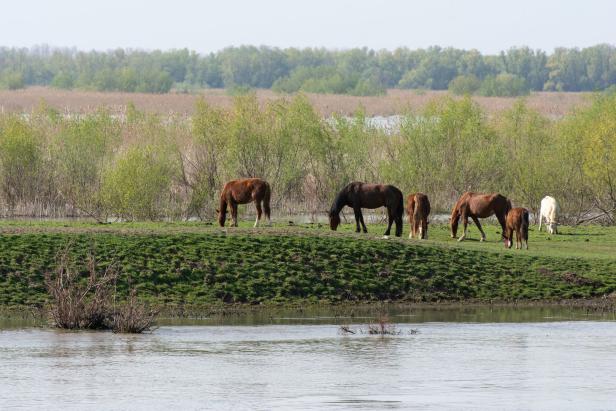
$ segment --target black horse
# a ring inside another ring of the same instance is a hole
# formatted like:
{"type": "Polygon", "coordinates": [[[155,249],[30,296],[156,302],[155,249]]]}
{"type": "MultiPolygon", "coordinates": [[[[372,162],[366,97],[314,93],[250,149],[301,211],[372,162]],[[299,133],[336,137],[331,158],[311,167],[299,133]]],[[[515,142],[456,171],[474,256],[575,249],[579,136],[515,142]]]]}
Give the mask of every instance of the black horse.
{"type": "Polygon", "coordinates": [[[396,187],[391,185],[372,184],[368,184],[360,182],[352,182],[343,188],[336,197],[329,213],[330,228],[335,231],[340,223],[340,211],[346,206],[353,208],[356,222],[356,232],[360,232],[360,222],[364,232],[367,233],[367,229],[363,219],[361,208],[373,209],[385,206],[388,211],[388,225],[385,235],[390,235],[391,226],[395,221],[396,227],[396,236],[401,237],[403,229],[403,223],[404,201],[402,192],[396,187]]]}

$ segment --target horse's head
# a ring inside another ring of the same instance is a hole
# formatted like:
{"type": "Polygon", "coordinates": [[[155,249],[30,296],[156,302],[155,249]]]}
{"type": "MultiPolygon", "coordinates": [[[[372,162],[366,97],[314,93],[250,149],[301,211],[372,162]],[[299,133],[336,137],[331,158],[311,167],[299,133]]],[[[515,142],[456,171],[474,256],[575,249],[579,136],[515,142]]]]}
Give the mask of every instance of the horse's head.
{"type": "Polygon", "coordinates": [[[459,218],[459,213],[456,207],[452,212],[450,220],[451,231],[451,235],[452,239],[457,237],[457,233],[459,218]]]}
{"type": "Polygon", "coordinates": [[[223,227],[224,227],[226,220],[226,208],[222,208],[218,210],[216,210],[218,214],[218,221],[220,226],[223,227]]]}
{"type": "Polygon", "coordinates": [[[340,218],[339,214],[332,211],[330,211],[329,214],[329,218],[330,226],[331,230],[336,231],[341,221],[340,218]]]}

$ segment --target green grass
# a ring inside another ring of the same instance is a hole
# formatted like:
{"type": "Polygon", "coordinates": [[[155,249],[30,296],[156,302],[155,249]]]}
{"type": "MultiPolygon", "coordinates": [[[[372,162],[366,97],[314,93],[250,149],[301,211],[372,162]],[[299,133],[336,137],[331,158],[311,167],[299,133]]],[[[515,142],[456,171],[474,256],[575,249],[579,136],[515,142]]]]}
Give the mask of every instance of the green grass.
{"type": "Polygon", "coordinates": [[[554,236],[531,230],[528,250],[505,249],[495,226],[486,225],[487,242],[480,243],[476,227],[469,227],[469,239],[461,244],[449,238],[449,229],[446,225],[431,224],[427,241],[409,240],[407,223],[404,238],[383,239],[384,225],[369,225],[370,234],[355,234],[353,225],[344,224],[338,232],[332,232],[325,226],[313,225],[287,226],[282,224],[254,229],[246,221],[238,228],[223,229],[202,223],[123,223],[103,225],[82,222],[4,221],[0,224],[0,306],[43,304],[47,299],[43,281],[44,273],[54,269],[56,253],[70,242],[76,261],[83,262],[89,250],[93,249],[102,268],[115,261],[123,269],[117,290],[124,296],[129,282],[137,287],[141,296],[154,303],[168,305],[216,305],[224,303],[267,304],[306,302],[431,301],[457,301],[462,300],[505,301],[596,297],[616,292],[616,227],[561,227],[562,235],[554,236]]]}

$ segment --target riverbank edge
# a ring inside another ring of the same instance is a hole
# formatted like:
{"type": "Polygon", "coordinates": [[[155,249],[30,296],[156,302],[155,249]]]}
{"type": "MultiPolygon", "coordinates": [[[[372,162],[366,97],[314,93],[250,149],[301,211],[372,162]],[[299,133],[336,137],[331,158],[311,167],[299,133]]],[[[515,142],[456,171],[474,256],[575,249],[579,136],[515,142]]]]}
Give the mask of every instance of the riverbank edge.
{"type": "MultiPolygon", "coordinates": [[[[521,300],[509,301],[501,300],[485,301],[474,299],[456,301],[418,302],[391,301],[348,303],[315,303],[309,302],[303,303],[267,304],[255,305],[251,304],[197,305],[174,306],[162,305],[156,305],[150,307],[160,312],[158,318],[172,320],[180,319],[231,318],[240,318],[256,314],[268,314],[273,317],[276,313],[291,312],[301,313],[312,310],[328,310],[333,318],[351,318],[357,315],[368,315],[376,318],[393,309],[399,309],[425,311],[429,310],[440,311],[467,309],[516,309],[539,308],[558,308],[578,310],[594,314],[607,314],[616,313],[616,295],[594,298],[543,300],[521,300]]],[[[0,306],[0,318],[7,319],[26,319],[33,320],[42,326],[49,325],[47,319],[47,312],[48,306],[0,306]]]]}

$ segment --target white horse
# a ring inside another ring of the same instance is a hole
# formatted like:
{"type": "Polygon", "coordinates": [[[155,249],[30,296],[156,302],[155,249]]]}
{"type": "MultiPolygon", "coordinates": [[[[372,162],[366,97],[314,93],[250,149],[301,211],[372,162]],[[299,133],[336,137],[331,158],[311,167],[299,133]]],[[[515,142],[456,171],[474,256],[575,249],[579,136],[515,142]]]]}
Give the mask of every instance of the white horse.
{"type": "Polygon", "coordinates": [[[548,232],[551,234],[558,234],[557,228],[557,224],[556,220],[559,212],[559,208],[558,204],[554,198],[550,196],[546,196],[541,200],[541,204],[539,218],[539,231],[541,231],[541,226],[543,218],[545,218],[548,232]]]}

